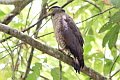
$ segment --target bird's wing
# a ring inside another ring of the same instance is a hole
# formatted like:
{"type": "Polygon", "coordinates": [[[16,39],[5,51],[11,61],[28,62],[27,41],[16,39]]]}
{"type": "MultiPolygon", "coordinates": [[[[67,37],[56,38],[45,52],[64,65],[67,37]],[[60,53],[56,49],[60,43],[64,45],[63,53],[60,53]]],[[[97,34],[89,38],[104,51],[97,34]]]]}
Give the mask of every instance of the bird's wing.
{"type": "Polygon", "coordinates": [[[83,40],[82,36],[79,30],[75,24],[72,18],[70,18],[67,14],[63,14],[61,19],[61,23],[62,29],[61,30],[63,31],[61,31],[65,40],[65,42],[67,46],[67,47],[71,47],[71,49],[75,49],[74,50],[78,52],[73,54],[75,55],[73,56],[75,56],[79,57],[77,56],[82,57],[83,51],[83,47],[82,49],[84,41],[83,40]]]}
{"type": "Polygon", "coordinates": [[[77,39],[78,37],[79,42],[83,48],[84,39],[83,41],[83,39],[80,31],[73,20],[70,16],[66,14],[66,22],[67,22],[69,27],[71,28],[73,32],[76,37],[77,39]]]}
{"type": "Polygon", "coordinates": [[[83,69],[84,65],[83,52],[83,42],[84,42],[80,32],[78,28],[76,26],[73,20],[71,20],[73,19],[68,16],[67,18],[67,15],[62,15],[61,22],[61,31],[64,38],[66,45],[66,49],[67,47],[76,59],[77,57],[77,59],[79,63],[78,65],[77,62],[75,63],[74,67],[77,72],[77,69],[79,73],[81,66],[83,69]]]}

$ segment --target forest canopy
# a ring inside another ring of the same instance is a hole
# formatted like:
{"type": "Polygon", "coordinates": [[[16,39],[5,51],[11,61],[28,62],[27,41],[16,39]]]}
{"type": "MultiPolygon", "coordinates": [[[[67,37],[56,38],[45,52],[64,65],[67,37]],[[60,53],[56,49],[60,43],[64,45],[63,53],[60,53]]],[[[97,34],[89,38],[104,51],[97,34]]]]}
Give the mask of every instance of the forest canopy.
{"type": "Polygon", "coordinates": [[[106,79],[115,80],[120,80],[120,24],[120,0],[0,0],[0,67],[0,80],[108,80],[106,79]],[[67,14],[71,16],[80,30],[84,40],[84,53],[85,67],[81,70],[80,74],[75,72],[73,66],[73,60],[70,56],[66,55],[58,50],[58,45],[55,36],[51,19],[51,17],[47,15],[48,9],[53,6],[59,6],[63,8],[67,14]]]}

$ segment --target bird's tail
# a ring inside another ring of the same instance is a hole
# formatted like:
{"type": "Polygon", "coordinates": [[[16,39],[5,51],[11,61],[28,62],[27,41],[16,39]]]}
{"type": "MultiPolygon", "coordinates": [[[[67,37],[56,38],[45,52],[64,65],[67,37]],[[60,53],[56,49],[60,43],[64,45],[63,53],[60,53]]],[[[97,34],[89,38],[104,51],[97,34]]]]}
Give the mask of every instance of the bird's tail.
{"type": "Polygon", "coordinates": [[[83,68],[84,66],[84,60],[82,59],[78,59],[77,57],[75,58],[74,59],[74,70],[75,68],[77,74],[77,72],[80,73],[80,68],[83,68]]]}
{"type": "Polygon", "coordinates": [[[74,63],[74,70],[75,68],[77,74],[77,72],[80,73],[80,68],[83,68],[84,66],[83,51],[84,50],[78,50],[80,49],[77,50],[70,47],[69,48],[71,53],[73,54],[74,58],[73,57],[74,63]]]}

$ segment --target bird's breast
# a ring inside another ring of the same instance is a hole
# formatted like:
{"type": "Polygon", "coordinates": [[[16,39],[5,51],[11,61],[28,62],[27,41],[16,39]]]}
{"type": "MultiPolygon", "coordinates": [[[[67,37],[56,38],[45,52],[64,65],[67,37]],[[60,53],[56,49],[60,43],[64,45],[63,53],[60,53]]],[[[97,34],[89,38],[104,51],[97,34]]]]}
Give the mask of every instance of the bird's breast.
{"type": "Polygon", "coordinates": [[[54,34],[55,32],[56,39],[61,48],[65,48],[66,45],[65,42],[64,38],[62,34],[62,30],[61,19],[62,18],[61,15],[54,15],[52,18],[53,25],[54,29],[54,34]]]}

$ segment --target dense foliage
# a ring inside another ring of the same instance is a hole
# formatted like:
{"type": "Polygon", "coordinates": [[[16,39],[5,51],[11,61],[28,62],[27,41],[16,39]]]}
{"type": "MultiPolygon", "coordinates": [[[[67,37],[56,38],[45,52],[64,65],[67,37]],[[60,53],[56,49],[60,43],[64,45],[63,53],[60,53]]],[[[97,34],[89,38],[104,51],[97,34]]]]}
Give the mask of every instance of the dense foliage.
{"type": "MultiPolygon", "coordinates": [[[[96,71],[105,76],[113,79],[114,80],[120,80],[120,32],[120,1],[118,0],[111,0],[111,5],[107,5],[103,2],[100,0],[74,0],[74,1],[70,3],[64,7],[65,11],[73,18],[81,32],[83,36],[85,42],[84,45],[84,54],[85,64],[96,71]]],[[[0,75],[0,80],[11,80],[11,77],[15,77],[18,80],[22,78],[23,77],[26,70],[27,65],[30,53],[31,53],[31,46],[25,43],[24,42],[13,37],[13,38],[9,39],[4,42],[0,43],[0,75]]],[[[61,73],[60,68],[60,62],[62,65],[62,76],[63,80],[88,80],[92,79],[87,75],[82,73],[79,74],[75,73],[74,69],[68,65],[42,52],[37,50],[38,49],[34,49],[33,52],[34,53],[30,67],[31,68],[26,80],[48,80],[46,79],[55,80],[59,80],[60,75],[61,73]]],[[[71,0],[34,0],[34,1],[25,7],[20,14],[15,17],[14,18],[8,25],[13,28],[17,29],[21,31],[28,27],[37,22],[38,18],[39,18],[40,12],[45,4],[48,4],[46,5],[47,11],[49,7],[55,3],[54,5],[61,6],[63,6],[66,2],[71,0]]],[[[51,21],[49,16],[48,18],[44,19],[40,25],[33,28],[32,28],[26,32],[25,33],[33,38],[36,31],[36,27],[39,27],[39,31],[37,36],[39,41],[47,45],[51,46],[55,48],[59,48],[58,47],[53,30],[52,22],[51,21]]],[[[14,6],[12,5],[6,5],[0,4],[0,21],[1,21],[13,10],[14,6]]],[[[0,40],[10,36],[1,32],[0,33],[0,40]]],[[[45,13],[43,14],[46,14],[46,10],[45,13]]]]}

